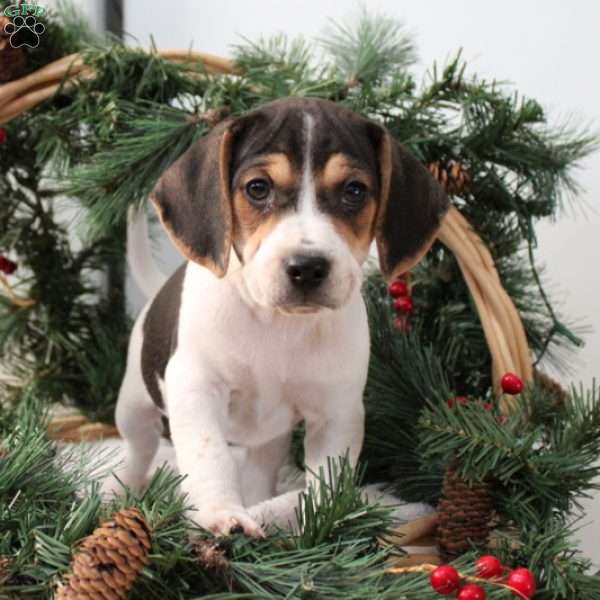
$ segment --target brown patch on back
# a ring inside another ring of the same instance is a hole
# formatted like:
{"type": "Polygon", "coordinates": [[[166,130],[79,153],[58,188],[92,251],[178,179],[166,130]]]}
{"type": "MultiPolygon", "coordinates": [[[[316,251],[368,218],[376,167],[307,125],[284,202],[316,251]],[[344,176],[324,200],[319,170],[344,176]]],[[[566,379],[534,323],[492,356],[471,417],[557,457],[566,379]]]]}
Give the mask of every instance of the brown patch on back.
{"type": "Polygon", "coordinates": [[[174,273],[154,298],[144,318],[143,326],[143,339],[140,360],[142,376],[147,390],[153,401],[157,406],[164,407],[164,401],[158,384],[157,377],[164,381],[166,368],[169,360],[176,350],[181,298],[187,263],[183,263],[174,273]]]}

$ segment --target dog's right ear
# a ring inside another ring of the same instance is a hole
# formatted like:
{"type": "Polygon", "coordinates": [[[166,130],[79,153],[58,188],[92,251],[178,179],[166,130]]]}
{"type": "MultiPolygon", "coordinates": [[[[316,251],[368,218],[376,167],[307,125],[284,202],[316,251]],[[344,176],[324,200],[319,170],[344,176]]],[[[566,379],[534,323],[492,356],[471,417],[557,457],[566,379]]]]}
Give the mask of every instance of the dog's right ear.
{"type": "Polygon", "coordinates": [[[389,282],[407,271],[419,262],[432,244],[442,223],[443,217],[449,206],[449,200],[439,184],[431,175],[427,169],[386,131],[382,131],[380,142],[381,198],[376,219],[375,234],[382,273],[389,282]]]}
{"type": "Polygon", "coordinates": [[[229,121],[219,125],[193,145],[163,173],[150,195],[162,223],[176,246],[185,257],[208,268],[219,277],[223,277],[227,269],[231,247],[232,223],[232,208],[230,184],[230,163],[234,136],[229,121]]]}

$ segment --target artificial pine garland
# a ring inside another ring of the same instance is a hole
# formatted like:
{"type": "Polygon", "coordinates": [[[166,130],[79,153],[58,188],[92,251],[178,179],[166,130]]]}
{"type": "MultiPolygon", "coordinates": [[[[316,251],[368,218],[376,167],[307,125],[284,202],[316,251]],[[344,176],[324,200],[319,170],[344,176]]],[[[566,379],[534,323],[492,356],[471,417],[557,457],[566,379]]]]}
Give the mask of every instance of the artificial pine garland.
{"type": "MultiPolygon", "coordinates": [[[[77,462],[49,442],[44,408],[56,402],[71,403],[93,417],[110,419],[123,367],[128,328],[123,295],[123,229],[130,206],[141,206],[159,174],[199,137],[227,115],[238,115],[264,102],[286,95],[317,96],[338,101],[381,122],[427,165],[489,246],[504,285],[522,313],[530,345],[538,360],[553,359],[552,349],[580,342],[552,308],[533,261],[534,221],[554,214],[565,197],[577,189],[571,175],[573,166],[596,146],[593,135],[548,127],[538,102],[517,98],[497,84],[468,77],[459,56],[441,71],[435,66],[420,87],[410,73],[415,49],[394,20],[364,15],[356,29],[336,25],[324,43],[327,58],[316,67],[309,44],[280,37],[237,47],[235,76],[214,74],[187,60],[174,61],[91,36],[77,19],[65,12],[69,20],[49,19],[41,48],[27,52],[23,66],[25,74],[72,52],[82,53],[76,68],[87,76],[74,85],[60,86],[51,100],[5,125],[0,136],[0,255],[19,270],[3,273],[10,291],[0,297],[0,346],[2,354],[0,433],[0,596],[50,598],[61,581],[66,595],[82,583],[82,548],[104,561],[93,531],[108,517],[138,511],[153,539],[138,543],[148,561],[135,562],[135,578],[125,578],[131,598],[258,597],[388,598],[425,599],[438,597],[421,569],[396,575],[389,566],[396,550],[381,544],[392,524],[389,510],[362,501],[356,476],[344,464],[332,465],[320,498],[304,497],[299,511],[304,517],[302,530],[277,533],[262,541],[237,536],[218,541],[200,531],[192,541],[177,477],[165,469],[158,472],[141,498],[130,495],[103,506],[95,480],[103,471],[101,455],[77,462]],[[75,199],[82,215],[82,247],[75,247],[59,217],[65,190],[75,199]],[[111,292],[106,295],[96,278],[111,264],[111,292]]],[[[405,499],[437,502],[450,458],[462,480],[473,486],[488,482],[498,519],[489,541],[506,568],[530,567],[537,576],[537,599],[600,600],[600,581],[588,573],[589,563],[575,552],[572,537],[578,497],[594,488],[600,441],[600,401],[597,390],[572,389],[566,396],[542,381],[518,396],[516,415],[503,419],[490,392],[490,358],[477,314],[453,256],[439,244],[411,275],[410,286],[394,292],[403,323],[393,326],[394,312],[385,284],[377,274],[367,280],[364,291],[371,326],[372,356],[366,393],[367,423],[363,480],[385,481],[405,499]]],[[[476,576],[473,551],[454,561],[464,578],[476,576]]],[[[491,585],[488,598],[512,598],[510,590],[491,585]]]]}

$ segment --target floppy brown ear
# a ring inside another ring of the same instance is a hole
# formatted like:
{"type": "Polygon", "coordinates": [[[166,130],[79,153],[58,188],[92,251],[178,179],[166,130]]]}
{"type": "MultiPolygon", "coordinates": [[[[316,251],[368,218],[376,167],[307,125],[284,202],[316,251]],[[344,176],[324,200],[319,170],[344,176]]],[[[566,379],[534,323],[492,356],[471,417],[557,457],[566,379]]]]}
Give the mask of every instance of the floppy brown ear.
{"type": "Polygon", "coordinates": [[[187,258],[208,268],[219,277],[223,276],[227,269],[231,247],[232,211],[229,169],[232,147],[233,135],[228,124],[224,123],[196,142],[176,161],[160,177],[150,196],[162,223],[180,252],[187,258]]]}
{"type": "Polygon", "coordinates": [[[388,281],[406,272],[421,260],[434,241],[443,216],[449,205],[447,196],[425,167],[388,133],[384,131],[380,144],[381,197],[376,217],[375,234],[381,270],[388,281]]]}

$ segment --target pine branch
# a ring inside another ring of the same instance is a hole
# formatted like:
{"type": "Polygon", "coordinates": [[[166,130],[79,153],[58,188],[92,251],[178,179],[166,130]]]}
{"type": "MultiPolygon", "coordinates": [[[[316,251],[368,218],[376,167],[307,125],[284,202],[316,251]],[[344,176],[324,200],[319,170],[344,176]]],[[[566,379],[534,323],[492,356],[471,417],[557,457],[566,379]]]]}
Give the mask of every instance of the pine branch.
{"type": "Polygon", "coordinates": [[[474,481],[493,479],[497,484],[495,493],[500,511],[524,527],[532,519],[551,519],[556,513],[567,515],[578,507],[578,499],[586,490],[597,489],[594,479],[600,474],[600,467],[595,463],[600,449],[600,403],[595,388],[585,400],[575,393],[564,406],[561,418],[548,423],[539,424],[526,422],[523,415],[527,415],[527,406],[537,403],[547,392],[534,388],[517,403],[516,413],[506,422],[499,421],[496,414],[477,403],[450,408],[446,403],[433,404],[424,411],[419,422],[420,448],[425,459],[457,458],[461,476],[474,481]]]}
{"type": "Polygon", "coordinates": [[[3,591],[31,599],[47,595],[69,568],[75,542],[90,534],[99,522],[123,507],[134,507],[141,511],[152,533],[151,563],[143,571],[132,593],[132,598],[178,598],[182,590],[205,597],[242,597],[247,594],[268,599],[310,593],[333,598],[397,598],[406,592],[406,597],[427,598],[430,590],[427,578],[395,578],[384,576],[385,562],[392,550],[377,547],[376,539],[389,527],[389,509],[362,503],[354,475],[345,461],[331,468],[321,483],[318,500],[314,490],[309,491],[299,508],[303,517],[303,529],[295,533],[281,531],[264,540],[252,540],[240,535],[215,540],[205,532],[197,531],[201,539],[214,540],[222,550],[224,571],[200,564],[194,545],[189,542],[190,524],[185,517],[186,501],[177,488],[182,478],[163,468],[155,474],[146,492],[139,497],[126,490],[122,497],[106,505],[101,504],[98,485],[89,483],[103,470],[104,456],[96,454],[76,459],[74,455],[64,455],[56,462],[56,446],[45,438],[45,422],[39,418],[34,398],[23,399],[19,414],[12,422],[2,421],[3,428],[14,432],[5,443],[6,453],[0,480],[0,554],[18,558],[10,563],[10,574],[3,591]],[[76,495],[83,484],[87,491],[84,500],[76,495]],[[314,510],[317,500],[325,502],[319,511],[314,510]]]}
{"type": "Polygon", "coordinates": [[[122,132],[110,150],[97,152],[91,161],[72,170],[64,192],[77,198],[90,209],[86,218],[89,237],[95,239],[119,224],[125,223],[128,207],[143,202],[161,173],[200,135],[205,132],[204,126],[188,112],[159,105],[130,104],[123,101],[119,106],[119,117],[123,122],[122,132]]]}
{"type": "Polygon", "coordinates": [[[533,571],[541,575],[536,597],[549,600],[597,600],[600,596],[600,579],[590,573],[591,564],[574,549],[573,537],[575,533],[573,524],[567,525],[558,520],[539,522],[533,520],[521,531],[517,540],[511,535],[499,535],[497,552],[499,557],[508,564],[528,564],[533,571]]]}
{"type": "Polygon", "coordinates": [[[253,79],[259,77],[271,81],[273,76],[299,81],[313,75],[312,58],[312,52],[307,41],[301,37],[290,40],[283,33],[269,38],[260,38],[256,43],[244,37],[243,42],[233,47],[236,64],[241,68],[246,78],[253,79]]]}
{"type": "Polygon", "coordinates": [[[355,544],[374,540],[388,533],[391,509],[375,505],[368,506],[362,497],[359,485],[362,479],[362,472],[354,473],[346,457],[337,461],[328,459],[328,468],[326,474],[322,469],[318,474],[319,484],[317,488],[313,487],[306,493],[301,494],[296,514],[298,523],[296,543],[299,549],[312,548],[326,541],[334,541],[339,544],[355,544]]]}
{"type": "Polygon", "coordinates": [[[357,22],[352,25],[343,25],[331,20],[329,29],[319,41],[324,48],[333,58],[335,66],[346,80],[372,85],[380,83],[400,71],[404,71],[416,61],[416,54],[413,41],[404,31],[403,25],[396,20],[380,14],[370,16],[364,7],[357,22]]]}

